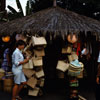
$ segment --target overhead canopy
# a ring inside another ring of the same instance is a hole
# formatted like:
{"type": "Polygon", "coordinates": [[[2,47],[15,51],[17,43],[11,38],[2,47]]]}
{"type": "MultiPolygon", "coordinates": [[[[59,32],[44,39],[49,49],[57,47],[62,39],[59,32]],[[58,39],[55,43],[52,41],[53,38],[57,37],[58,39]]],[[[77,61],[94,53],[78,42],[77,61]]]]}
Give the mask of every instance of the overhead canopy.
{"type": "Polygon", "coordinates": [[[68,10],[63,9],[59,7],[51,7],[53,8],[49,8],[38,12],[29,16],[24,17],[19,19],[14,20],[0,25],[0,33],[1,35],[5,34],[9,34],[11,35],[15,32],[19,33],[22,32],[27,32],[32,34],[30,35],[38,34],[40,31],[43,35],[47,35],[45,34],[47,33],[51,34],[55,36],[60,35],[63,37],[69,33],[75,33],[79,34],[77,33],[82,32],[88,33],[86,32],[91,31],[93,33],[97,33],[99,36],[100,30],[100,22],[94,19],[84,16],[78,14],[68,10]]]}

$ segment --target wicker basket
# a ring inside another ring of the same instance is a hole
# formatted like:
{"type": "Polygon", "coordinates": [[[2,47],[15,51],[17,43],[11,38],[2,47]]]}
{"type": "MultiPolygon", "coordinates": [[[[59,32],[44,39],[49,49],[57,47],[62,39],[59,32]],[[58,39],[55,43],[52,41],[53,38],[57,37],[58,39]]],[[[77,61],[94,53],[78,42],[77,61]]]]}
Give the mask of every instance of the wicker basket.
{"type": "Polygon", "coordinates": [[[5,71],[2,69],[0,69],[0,80],[2,80],[2,77],[5,76],[5,71]]]}
{"type": "Polygon", "coordinates": [[[7,92],[11,93],[12,92],[13,84],[13,79],[4,79],[3,82],[3,88],[4,92],[7,92]]]}

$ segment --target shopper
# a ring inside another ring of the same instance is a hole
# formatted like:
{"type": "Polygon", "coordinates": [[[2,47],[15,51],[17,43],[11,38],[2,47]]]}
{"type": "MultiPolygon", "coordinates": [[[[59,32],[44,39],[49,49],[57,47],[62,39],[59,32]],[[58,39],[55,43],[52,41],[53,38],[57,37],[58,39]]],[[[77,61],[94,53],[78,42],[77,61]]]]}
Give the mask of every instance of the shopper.
{"type": "Polygon", "coordinates": [[[6,48],[3,54],[3,59],[1,67],[3,69],[6,71],[9,71],[10,69],[11,64],[10,61],[9,52],[9,48],[6,48]]]}
{"type": "Polygon", "coordinates": [[[19,97],[19,93],[23,87],[26,83],[26,79],[22,70],[22,65],[28,62],[29,60],[29,58],[25,58],[24,60],[24,57],[22,53],[22,49],[23,50],[25,46],[25,42],[23,40],[19,40],[18,42],[17,40],[16,47],[16,48],[12,55],[12,71],[14,75],[14,84],[12,96],[12,100],[17,100],[15,99],[20,100],[22,99],[19,97]]]}
{"type": "Polygon", "coordinates": [[[99,53],[97,61],[98,65],[96,78],[96,100],[100,100],[100,46],[99,48],[99,53]]]}

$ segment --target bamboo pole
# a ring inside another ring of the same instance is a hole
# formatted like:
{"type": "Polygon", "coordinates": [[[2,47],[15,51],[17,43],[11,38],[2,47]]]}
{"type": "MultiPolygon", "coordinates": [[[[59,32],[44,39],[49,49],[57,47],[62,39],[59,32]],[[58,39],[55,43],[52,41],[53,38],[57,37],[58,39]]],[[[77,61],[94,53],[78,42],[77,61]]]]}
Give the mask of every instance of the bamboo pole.
{"type": "Polygon", "coordinates": [[[57,4],[56,0],[53,0],[53,6],[56,7],[57,5],[57,4]]]}

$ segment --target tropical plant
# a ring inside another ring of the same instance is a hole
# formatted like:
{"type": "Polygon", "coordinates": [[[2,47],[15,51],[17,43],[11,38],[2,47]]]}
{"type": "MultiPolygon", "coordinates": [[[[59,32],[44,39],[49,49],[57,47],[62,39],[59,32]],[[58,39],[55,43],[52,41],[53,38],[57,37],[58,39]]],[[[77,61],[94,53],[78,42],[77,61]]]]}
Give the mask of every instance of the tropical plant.
{"type": "MultiPolygon", "coordinates": [[[[21,17],[25,16],[24,15],[24,14],[21,4],[19,0],[16,0],[17,8],[20,10],[18,11],[17,12],[14,8],[9,5],[7,6],[9,10],[8,15],[8,19],[11,20],[21,17]]],[[[31,13],[31,9],[29,5],[29,0],[28,0],[26,6],[26,15],[32,14],[31,13]]]]}

